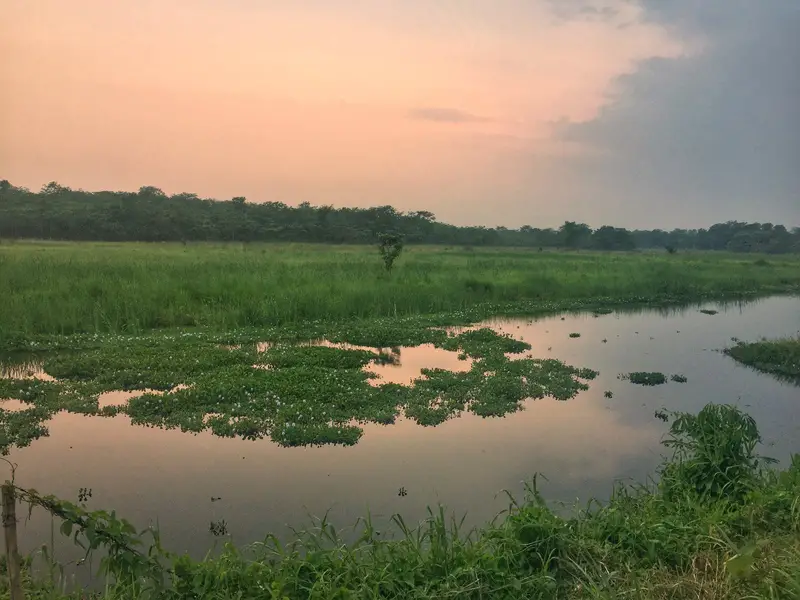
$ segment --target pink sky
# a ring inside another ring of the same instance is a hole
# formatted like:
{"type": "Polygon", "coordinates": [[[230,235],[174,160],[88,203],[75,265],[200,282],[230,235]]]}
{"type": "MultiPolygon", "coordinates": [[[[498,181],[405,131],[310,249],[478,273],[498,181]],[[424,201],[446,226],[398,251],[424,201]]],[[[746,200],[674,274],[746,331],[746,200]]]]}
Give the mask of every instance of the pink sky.
{"type": "Polygon", "coordinates": [[[518,226],[527,222],[549,226],[563,212],[548,200],[582,195],[580,174],[563,169],[564,158],[590,150],[554,139],[552,122],[590,120],[608,101],[613,78],[631,71],[642,58],[678,55],[685,48],[658,26],[640,21],[636,7],[625,2],[614,19],[559,19],[550,2],[527,0],[313,0],[306,2],[267,0],[4,0],[0,13],[0,127],[0,177],[36,190],[51,179],[75,188],[134,190],[152,184],[172,193],[187,191],[223,199],[242,194],[252,201],[368,206],[391,203],[401,210],[428,209],[450,222],[518,226]]]}

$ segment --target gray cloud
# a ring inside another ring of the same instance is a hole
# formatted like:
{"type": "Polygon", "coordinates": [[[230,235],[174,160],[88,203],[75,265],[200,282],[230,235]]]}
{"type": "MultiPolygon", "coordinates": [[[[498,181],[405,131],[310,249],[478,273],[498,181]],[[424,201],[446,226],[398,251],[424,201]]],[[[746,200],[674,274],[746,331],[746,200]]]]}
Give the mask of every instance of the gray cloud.
{"type": "Polygon", "coordinates": [[[644,18],[701,43],[703,49],[696,54],[673,59],[650,59],[616,81],[610,102],[597,118],[587,122],[556,124],[560,138],[592,147],[598,152],[571,161],[570,169],[591,192],[592,204],[614,207],[613,221],[627,221],[632,225],[664,223],[671,226],[704,225],[723,219],[757,220],[800,224],[800,38],[800,4],[795,0],[642,0],[644,18]]]}
{"type": "Polygon", "coordinates": [[[581,20],[586,21],[611,21],[620,15],[619,1],[615,7],[613,2],[609,2],[602,0],[547,0],[547,4],[552,14],[557,21],[581,20]]]}
{"type": "Polygon", "coordinates": [[[439,122],[454,123],[464,123],[485,122],[489,119],[457,109],[449,108],[422,107],[409,110],[409,117],[413,119],[439,122]]]}

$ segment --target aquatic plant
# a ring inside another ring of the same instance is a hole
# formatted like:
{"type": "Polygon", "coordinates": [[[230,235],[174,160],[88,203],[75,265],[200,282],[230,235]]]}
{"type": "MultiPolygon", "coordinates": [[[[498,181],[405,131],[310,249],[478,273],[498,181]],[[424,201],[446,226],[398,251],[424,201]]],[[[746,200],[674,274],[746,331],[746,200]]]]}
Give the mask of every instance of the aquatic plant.
{"type": "Polygon", "coordinates": [[[798,336],[772,340],[764,340],[753,342],[736,341],[735,345],[725,349],[724,353],[739,362],[760,371],[772,374],[800,384],[800,335],[798,336]]]}
{"type": "MultiPolygon", "coordinates": [[[[47,432],[44,423],[54,412],[64,409],[103,416],[126,413],[134,424],[178,429],[194,433],[207,430],[218,436],[253,440],[268,438],[284,446],[357,443],[363,433],[362,423],[392,424],[401,411],[421,425],[436,425],[467,410],[484,417],[498,417],[521,409],[523,400],[548,396],[563,400],[574,397],[596,373],[588,369],[575,368],[555,360],[511,359],[507,356],[531,349],[529,344],[486,328],[454,334],[421,326],[405,327],[380,320],[351,327],[331,326],[331,337],[343,342],[379,341],[399,356],[402,342],[429,343],[474,361],[469,371],[461,373],[427,369],[411,386],[376,382],[374,374],[363,369],[368,363],[385,363],[387,354],[378,348],[358,349],[282,341],[256,345],[257,333],[228,334],[224,341],[216,337],[192,334],[129,336],[122,345],[112,338],[81,350],[43,352],[43,368],[58,380],[0,379],[0,396],[30,402],[32,409],[21,413],[0,413],[0,424],[7,433],[0,440],[0,449],[23,445],[47,432]],[[98,398],[101,393],[114,390],[130,390],[136,392],[124,405],[99,407],[98,398]]],[[[285,339],[294,339],[298,336],[281,331],[285,339]]]]}
{"type": "Polygon", "coordinates": [[[649,386],[654,386],[663,384],[667,382],[667,378],[665,374],[658,372],[633,372],[626,374],[619,374],[618,379],[627,380],[635,384],[649,386]]]}

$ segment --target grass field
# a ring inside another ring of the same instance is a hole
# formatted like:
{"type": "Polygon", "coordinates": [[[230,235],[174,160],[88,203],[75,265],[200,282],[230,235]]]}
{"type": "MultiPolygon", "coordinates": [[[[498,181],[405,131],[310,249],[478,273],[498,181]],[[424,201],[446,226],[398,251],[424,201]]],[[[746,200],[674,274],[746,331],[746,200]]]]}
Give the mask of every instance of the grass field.
{"type": "Polygon", "coordinates": [[[766,260],[740,254],[704,253],[569,253],[433,247],[407,247],[390,276],[385,273],[376,248],[302,245],[258,245],[47,243],[25,243],[0,245],[0,286],[3,296],[0,317],[0,336],[94,332],[137,332],[176,326],[201,326],[221,330],[237,327],[259,327],[320,320],[329,322],[359,317],[380,317],[452,312],[468,310],[492,314],[511,310],[529,312],[562,308],[562,304],[586,302],[615,303],[660,302],[800,290],[800,257],[770,257],[766,260]]]}
{"type": "MultiPolygon", "coordinates": [[[[0,349],[15,352],[3,357],[3,374],[40,366],[57,380],[47,381],[6,374],[0,381],[0,397],[22,401],[28,408],[15,412],[0,410],[0,450],[26,445],[47,432],[47,421],[59,411],[108,416],[126,412],[135,423],[251,439],[267,436],[285,446],[358,443],[364,422],[391,423],[401,411],[421,425],[436,425],[466,410],[490,418],[516,412],[525,398],[573,398],[598,374],[591,369],[533,356],[529,345],[488,329],[448,332],[436,326],[476,321],[495,314],[527,314],[587,308],[606,315],[615,307],[686,302],[800,291],[800,257],[759,257],[718,253],[598,253],[420,247],[407,248],[389,276],[375,248],[300,245],[28,243],[0,244],[0,349]],[[363,365],[392,358],[384,349],[422,344],[457,352],[472,363],[463,373],[432,369],[408,386],[370,382],[363,365]],[[150,389],[121,407],[99,407],[99,392],[150,389]],[[321,338],[373,348],[362,350],[296,344],[321,338]]],[[[199,562],[158,549],[143,554],[138,534],[113,514],[88,511],[52,498],[41,502],[84,541],[111,555],[104,564],[109,583],[97,598],[217,599],[501,598],[614,598],[649,599],[800,598],[800,457],[781,471],[768,470],[755,453],[759,437],[753,420],[731,407],[710,405],[697,415],[662,412],[659,418],[672,420],[669,442],[675,453],[656,474],[659,484],[620,488],[608,503],[562,516],[553,512],[535,490],[482,530],[468,533],[436,509],[418,528],[395,517],[400,539],[385,540],[365,517],[361,541],[348,545],[325,523],[283,547],[273,538],[251,548],[226,547],[220,554],[199,562]]],[[[738,360],[775,373],[796,369],[796,340],[737,345],[727,351],[738,360]]],[[[28,599],[87,598],[87,592],[66,593],[55,565],[47,565],[54,580],[25,578],[28,599]]],[[[643,373],[621,376],[645,385],[687,381],[681,374],[643,373]]],[[[0,580],[0,600],[9,596],[4,573],[0,580]]]]}

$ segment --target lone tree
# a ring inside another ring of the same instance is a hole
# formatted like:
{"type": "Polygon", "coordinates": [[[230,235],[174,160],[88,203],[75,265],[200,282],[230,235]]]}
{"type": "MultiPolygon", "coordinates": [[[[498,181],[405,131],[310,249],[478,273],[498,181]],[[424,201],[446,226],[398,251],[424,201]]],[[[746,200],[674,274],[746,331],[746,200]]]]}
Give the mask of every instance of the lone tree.
{"type": "Polygon", "coordinates": [[[383,233],[378,235],[379,242],[378,247],[380,253],[386,270],[389,274],[391,272],[395,261],[399,256],[403,248],[403,239],[400,234],[390,233],[383,233]]]}

